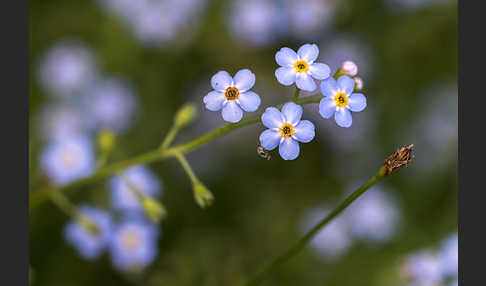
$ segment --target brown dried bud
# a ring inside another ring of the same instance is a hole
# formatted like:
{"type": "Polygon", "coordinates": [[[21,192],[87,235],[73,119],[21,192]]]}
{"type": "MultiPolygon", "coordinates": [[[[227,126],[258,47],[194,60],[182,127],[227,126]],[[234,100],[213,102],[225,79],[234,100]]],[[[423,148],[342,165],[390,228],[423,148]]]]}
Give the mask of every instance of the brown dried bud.
{"type": "Polygon", "coordinates": [[[406,166],[411,162],[414,157],[412,153],[414,145],[412,144],[406,147],[401,147],[386,159],[383,166],[385,171],[385,175],[393,174],[394,173],[406,166]]]}

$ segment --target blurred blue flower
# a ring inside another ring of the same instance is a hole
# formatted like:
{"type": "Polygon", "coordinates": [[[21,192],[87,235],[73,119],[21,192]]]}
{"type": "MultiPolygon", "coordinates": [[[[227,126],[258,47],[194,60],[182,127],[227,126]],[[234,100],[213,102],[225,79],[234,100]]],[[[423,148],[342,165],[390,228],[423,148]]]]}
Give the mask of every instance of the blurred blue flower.
{"type": "Polygon", "coordinates": [[[208,93],[203,99],[204,102],[207,109],[213,111],[217,111],[222,109],[222,116],[225,121],[234,123],[240,121],[243,115],[243,111],[252,112],[257,110],[261,102],[260,97],[255,92],[249,91],[255,83],[255,75],[248,69],[242,69],[237,72],[233,78],[225,71],[220,71],[211,78],[211,84],[214,90],[208,93]]]}
{"type": "Polygon", "coordinates": [[[140,270],[150,264],[156,257],[158,252],[157,241],[159,234],[159,232],[156,226],[140,219],[129,219],[116,226],[111,241],[110,248],[111,260],[115,267],[123,271],[135,271],[140,270]]]}
{"type": "Polygon", "coordinates": [[[291,49],[286,47],[282,48],[276,53],[275,57],[277,64],[281,66],[275,70],[275,75],[278,81],[282,84],[288,86],[296,82],[297,88],[307,91],[314,91],[317,87],[313,78],[319,80],[323,80],[329,77],[330,73],[330,69],[328,65],[321,63],[316,63],[314,62],[317,58],[319,54],[319,50],[316,44],[305,44],[300,47],[296,53],[291,49]]]}
{"type": "Polygon", "coordinates": [[[447,277],[457,277],[458,273],[458,234],[456,233],[447,237],[442,243],[441,248],[439,254],[439,259],[441,262],[442,274],[447,277]]]}
{"type": "MultiPolygon", "coordinates": [[[[312,249],[322,258],[326,260],[333,260],[337,259],[346,253],[351,246],[353,242],[347,228],[347,223],[343,217],[338,216],[316,234],[309,244],[312,249]]],[[[324,205],[313,208],[305,213],[301,220],[301,233],[304,233],[308,231],[330,213],[330,209],[325,205],[324,205]]]]}
{"type": "Polygon", "coordinates": [[[38,72],[38,78],[42,86],[52,95],[59,97],[66,98],[79,94],[81,90],[95,78],[97,72],[95,60],[91,51],[84,44],[71,41],[63,41],[52,46],[46,53],[40,64],[38,72]]]}
{"type": "Polygon", "coordinates": [[[281,157],[285,160],[293,160],[297,158],[300,151],[299,142],[306,143],[310,142],[315,137],[315,128],[312,122],[305,120],[301,120],[303,111],[301,106],[289,101],[282,108],[281,113],[276,107],[270,107],[266,109],[261,118],[263,125],[269,128],[261,133],[259,139],[262,147],[268,150],[272,150],[279,146],[279,152],[281,157]]]}
{"type": "MultiPolygon", "coordinates": [[[[158,178],[151,172],[149,168],[144,165],[139,165],[128,168],[123,172],[130,184],[143,194],[150,197],[155,198],[161,196],[162,185],[158,178]]],[[[113,204],[116,209],[131,212],[140,212],[143,210],[138,198],[125,180],[119,176],[115,176],[109,180],[109,184],[113,204]]]]}
{"type": "Polygon", "coordinates": [[[407,274],[410,278],[413,283],[411,285],[423,286],[434,285],[440,285],[442,279],[441,270],[441,266],[440,261],[437,256],[433,251],[429,250],[420,250],[409,255],[406,259],[405,263],[405,267],[407,274]]]}
{"type": "Polygon", "coordinates": [[[400,216],[400,211],[396,202],[389,192],[384,191],[378,187],[373,187],[354,202],[351,208],[345,212],[345,217],[348,222],[349,228],[352,234],[357,238],[373,243],[381,243],[387,241],[396,233],[400,216]]]}
{"type": "Polygon", "coordinates": [[[95,165],[92,147],[90,140],[86,137],[72,137],[57,141],[51,142],[44,150],[41,155],[40,160],[41,167],[46,173],[49,178],[54,184],[61,185],[68,183],[73,180],[81,178],[90,175],[94,170],[95,165]]]}
{"type": "Polygon", "coordinates": [[[87,131],[87,127],[81,111],[71,104],[61,103],[50,103],[44,107],[36,121],[38,127],[36,130],[41,138],[47,141],[51,141],[55,140],[57,141],[66,139],[71,137],[84,135],[87,131]]]}
{"type": "Polygon", "coordinates": [[[95,130],[109,130],[115,132],[121,132],[127,129],[133,124],[137,105],[137,102],[132,87],[126,82],[117,78],[101,78],[94,83],[90,87],[85,90],[83,107],[86,114],[85,118],[89,127],[95,130]]]}
{"type": "Polygon", "coordinates": [[[64,230],[64,235],[67,242],[69,244],[77,250],[80,256],[88,260],[91,260],[99,257],[109,244],[112,228],[112,223],[110,214],[106,211],[89,206],[83,205],[78,208],[79,212],[92,222],[91,223],[95,224],[97,228],[97,232],[91,232],[81,225],[76,221],[70,221],[66,226],[64,230]]]}
{"type": "Polygon", "coordinates": [[[323,118],[329,118],[333,115],[335,116],[335,120],[338,125],[342,127],[350,127],[352,124],[352,117],[350,111],[359,112],[363,110],[366,106],[366,97],[360,93],[353,93],[355,83],[353,79],[345,75],[342,76],[336,81],[332,76],[321,82],[321,91],[324,97],[320,102],[319,107],[319,112],[323,118]]]}
{"type": "Polygon", "coordinates": [[[329,27],[334,19],[335,5],[335,1],[323,0],[302,0],[298,1],[288,0],[283,0],[283,7],[289,31],[288,32],[298,39],[310,39],[318,37],[320,32],[329,27]]]}

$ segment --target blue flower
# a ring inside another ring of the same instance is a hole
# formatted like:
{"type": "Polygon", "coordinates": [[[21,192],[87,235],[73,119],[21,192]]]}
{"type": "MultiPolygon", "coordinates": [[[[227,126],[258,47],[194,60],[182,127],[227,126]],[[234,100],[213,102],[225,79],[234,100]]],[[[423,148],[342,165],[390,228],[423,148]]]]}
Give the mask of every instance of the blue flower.
{"type": "Polygon", "coordinates": [[[366,106],[366,97],[360,93],[353,93],[355,82],[353,79],[348,76],[344,75],[339,77],[337,81],[331,77],[325,80],[321,84],[321,91],[324,97],[320,102],[319,107],[319,112],[323,118],[329,118],[333,115],[335,116],[335,120],[338,125],[342,127],[350,127],[352,124],[352,117],[350,111],[359,112],[363,110],[366,106]]]}
{"type": "Polygon", "coordinates": [[[47,175],[52,182],[57,185],[62,185],[68,183],[73,180],[88,176],[94,171],[95,163],[91,143],[86,137],[71,137],[59,141],[55,141],[46,147],[46,148],[41,155],[40,161],[41,167],[47,174],[47,175]]]}
{"type": "Polygon", "coordinates": [[[270,107],[266,109],[261,118],[263,125],[270,128],[261,133],[259,139],[262,147],[268,150],[272,150],[279,146],[279,153],[284,160],[292,160],[298,157],[300,149],[298,142],[306,143],[311,141],[315,135],[315,128],[312,122],[305,120],[301,120],[302,112],[303,112],[302,107],[292,102],[289,102],[284,105],[281,112],[276,107],[270,107]]]}
{"type": "Polygon", "coordinates": [[[280,83],[287,86],[291,85],[295,82],[299,89],[307,91],[314,91],[317,87],[314,79],[323,80],[329,77],[330,73],[330,69],[327,64],[313,62],[317,59],[319,52],[317,45],[313,44],[305,44],[299,48],[296,54],[292,49],[285,47],[278,51],[275,56],[276,62],[281,66],[275,72],[275,76],[280,83]]]}
{"type": "Polygon", "coordinates": [[[84,216],[97,226],[98,232],[91,232],[81,225],[76,221],[72,221],[67,224],[64,230],[64,236],[67,242],[78,251],[80,256],[88,260],[92,260],[98,257],[108,245],[110,240],[112,224],[111,217],[108,212],[89,206],[80,206],[78,209],[84,216]]]}
{"type": "Polygon", "coordinates": [[[158,178],[144,165],[138,165],[127,169],[124,172],[126,179],[116,176],[110,180],[109,184],[111,191],[112,199],[115,209],[126,211],[138,212],[143,210],[138,198],[137,197],[134,192],[127,183],[127,179],[131,185],[145,195],[153,198],[158,196],[161,191],[162,186],[158,178]]]}
{"type": "Polygon", "coordinates": [[[243,115],[243,111],[252,112],[257,110],[261,102],[260,97],[254,92],[250,91],[255,82],[255,75],[248,69],[242,69],[237,72],[233,78],[225,71],[220,71],[211,78],[211,84],[214,90],[208,93],[203,99],[207,109],[213,111],[217,111],[222,109],[222,116],[225,121],[234,123],[240,121],[243,115]]]}
{"type": "Polygon", "coordinates": [[[124,271],[132,271],[139,270],[150,264],[155,258],[158,252],[157,241],[159,233],[155,225],[146,222],[146,221],[138,219],[131,219],[125,221],[115,228],[112,238],[110,248],[111,259],[115,267],[124,271]]]}

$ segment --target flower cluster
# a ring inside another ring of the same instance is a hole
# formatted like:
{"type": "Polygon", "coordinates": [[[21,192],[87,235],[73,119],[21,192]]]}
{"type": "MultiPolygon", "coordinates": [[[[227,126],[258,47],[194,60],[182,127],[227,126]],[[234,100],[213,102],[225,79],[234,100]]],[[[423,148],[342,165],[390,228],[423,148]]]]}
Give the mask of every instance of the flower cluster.
{"type": "MultiPolygon", "coordinates": [[[[320,90],[323,96],[319,104],[319,112],[322,117],[327,119],[333,116],[337,124],[342,127],[349,127],[353,124],[351,112],[359,112],[365,109],[367,103],[364,94],[354,92],[361,89],[362,85],[361,79],[357,78],[358,69],[355,63],[351,61],[346,61],[335,75],[337,79],[330,76],[331,70],[329,66],[323,63],[316,62],[319,55],[319,50],[316,44],[304,44],[296,51],[286,47],[280,49],[275,56],[276,63],[280,66],[275,70],[275,75],[278,82],[286,86],[295,84],[297,89],[295,101],[284,104],[281,108],[272,107],[266,108],[261,117],[262,123],[268,129],[261,133],[259,140],[262,147],[267,150],[272,150],[279,146],[280,156],[285,160],[293,160],[297,158],[300,152],[299,143],[308,143],[315,137],[315,127],[313,123],[307,120],[302,120],[302,107],[295,102],[300,94],[300,90],[312,92],[317,88],[316,80],[321,81],[320,90]]],[[[256,76],[248,69],[242,69],[232,77],[225,71],[220,71],[211,78],[211,85],[214,90],[208,93],[202,100],[208,110],[215,111],[222,110],[222,116],[225,121],[232,123],[239,122],[243,117],[243,111],[251,112],[256,111],[259,107],[261,100],[258,94],[249,90],[255,85],[256,76]]]]}

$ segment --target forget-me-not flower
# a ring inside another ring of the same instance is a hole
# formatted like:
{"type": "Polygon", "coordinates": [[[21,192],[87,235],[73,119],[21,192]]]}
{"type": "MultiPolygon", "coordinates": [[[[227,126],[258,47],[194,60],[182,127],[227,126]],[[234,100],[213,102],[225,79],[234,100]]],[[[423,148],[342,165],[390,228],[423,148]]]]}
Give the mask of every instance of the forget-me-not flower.
{"type": "Polygon", "coordinates": [[[275,75],[278,81],[282,84],[288,86],[295,82],[299,89],[307,91],[314,91],[317,87],[314,79],[323,80],[329,77],[330,73],[330,69],[328,65],[321,63],[316,63],[315,60],[317,59],[319,52],[317,45],[313,44],[305,44],[300,47],[296,53],[292,49],[285,47],[280,49],[275,56],[276,62],[281,66],[275,71],[275,75]]]}
{"type": "Polygon", "coordinates": [[[342,127],[350,127],[352,124],[352,118],[351,111],[356,112],[362,111],[366,106],[366,97],[360,93],[353,93],[355,84],[355,81],[349,76],[344,75],[339,77],[337,81],[334,78],[330,77],[321,82],[321,91],[324,97],[320,102],[319,107],[319,112],[323,118],[329,118],[333,115],[335,116],[335,120],[338,125],[342,127]]]}
{"type": "Polygon", "coordinates": [[[158,252],[157,243],[158,236],[159,234],[156,226],[140,219],[128,219],[115,228],[112,238],[110,248],[111,259],[115,267],[124,271],[132,271],[139,270],[150,264],[155,258],[158,252]]]}
{"type": "Polygon", "coordinates": [[[242,69],[237,72],[233,78],[225,71],[220,71],[211,78],[211,84],[214,90],[208,93],[203,99],[207,109],[214,111],[222,110],[222,116],[225,121],[234,123],[240,121],[243,115],[243,111],[252,112],[257,110],[261,102],[260,98],[257,93],[250,91],[255,83],[255,75],[248,69],[242,69]]]}
{"type": "Polygon", "coordinates": [[[301,106],[289,101],[282,108],[281,113],[276,107],[270,107],[266,109],[261,118],[263,125],[270,129],[268,129],[261,133],[259,139],[262,147],[268,150],[272,150],[279,146],[279,153],[284,160],[292,160],[298,157],[300,151],[299,142],[306,143],[310,142],[315,137],[315,128],[313,123],[307,120],[301,120],[303,110],[301,106]]]}
{"type": "Polygon", "coordinates": [[[81,178],[89,175],[94,171],[95,163],[91,142],[88,138],[79,136],[77,137],[72,137],[50,143],[46,148],[41,155],[40,162],[42,168],[46,173],[49,178],[54,184],[61,185],[68,183],[73,180],[81,178]]]}
{"type": "Polygon", "coordinates": [[[154,198],[160,194],[162,186],[158,178],[144,165],[138,165],[129,168],[124,171],[124,178],[116,176],[111,179],[109,183],[114,207],[119,210],[130,211],[136,211],[134,212],[142,211],[142,206],[133,189],[130,189],[130,186],[134,187],[144,195],[154,198]],[[126,180],[128,180],[128,184],[126,180]]]}
{"type": "Polygon", "coordinates": [[[64,230],[64,235],[67,242],[78,251],[79,255],[88,260],[96,259],[108,245],[110,240],[112,223],[109,213],[103,210],[88,206],[85,205],[78,208],[79,212],[97,226],[97,232],[90,231],[81,225],[76,221],[72,221],[67,224],[64,230]]]}

